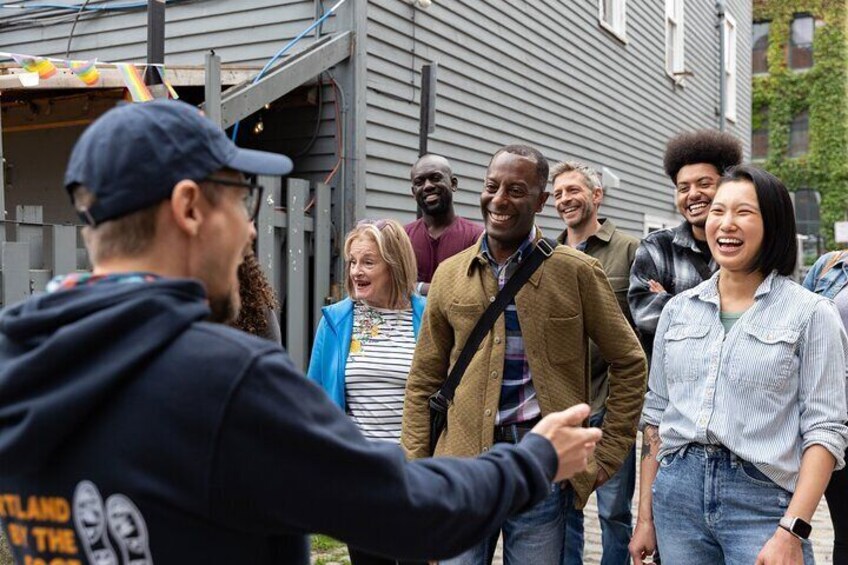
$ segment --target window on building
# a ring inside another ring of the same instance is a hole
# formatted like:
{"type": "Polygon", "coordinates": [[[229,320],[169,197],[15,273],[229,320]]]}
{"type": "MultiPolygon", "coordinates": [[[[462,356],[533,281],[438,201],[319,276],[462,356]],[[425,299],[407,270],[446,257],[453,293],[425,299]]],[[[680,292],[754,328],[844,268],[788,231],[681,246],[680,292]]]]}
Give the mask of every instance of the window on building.
{"type": "Polygon", "coordinates": [[[737,37],[736,32],[737,28],[735,19],[727,12],[724,21],[724,62],[725,84],[725,117],[729,120],[736,121],[737,76],[737,37]]]}
{"type": "Polygon", "coordinates": [[[599,0],[599,20],[602,25],[621,39],[625,39],[626,15],[626,0],[599,0]]]}
{"type": "Polygon", "coordinates": [[[768,157],[769,139],[769,116],[767,107],[763,107],[756,112],[753,117],[751,144],[751,156],[752,160],[764,160],[768,157]]]}
{"type": "Polygon", "coordinates": [[[820,233],[821,216],[820,209],[821,197],[819,192],[810,188],[799,188],[795,190],[793,201],[795,211],[796,225],[797,233],[810,236],[818,236],[820,233]]]}
{"type": "Polygon", "coordinates": [[[665,4],[666,22],[666,68],[668,73],[676,79],[682,78],[684,70],[684,4],[683,0],[666,0],[665,4]]]}
{"type": "Polygon", "coordinates": [[[678,220],[674,218],[668,218],[653,216],[645,214],[643,217],[643,236],[646,236],[651,233],[657,231],[677,225],[678,220]]]}
{"type": "Polygon", "coordinates": [[[752,26],[752,73],[757,74],[768,73],[768,63],[767,56],[770,22],[766,21],[764,22],[754,22],[752,26]]]}
{"type": "Polygon", "coordinates": [[[789,157],[797,157],[807,154],[809,147],[809,115],[807,109],[797,115],[791,122],[790,130],[789,153],[789,157]]]}
{"type": "Polygon", "coordinates": [[[789,53],[789,67],[792,69],[806,69],[813,66],[813,41],[815,22],[812,16],[806,15],[797,15],[793,20],[791,26],[789,53]]]}

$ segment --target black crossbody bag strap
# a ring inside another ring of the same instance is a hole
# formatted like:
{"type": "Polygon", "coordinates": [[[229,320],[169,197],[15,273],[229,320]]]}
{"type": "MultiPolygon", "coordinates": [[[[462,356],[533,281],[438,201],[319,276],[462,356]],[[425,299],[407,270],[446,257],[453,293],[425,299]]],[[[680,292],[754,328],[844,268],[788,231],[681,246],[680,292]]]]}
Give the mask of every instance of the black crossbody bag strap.
{"type": "Polygon", "coordinates": [[[479,346],[498,318],[520,289],[529,279],[543,261],[552,255],[557,242],[543,237],[537,243],[535,248],[510,278],[478,320],[442,387],[430,397],[431,433],[430,442],[431,454],[446,423],[446,412],[455,395],[455,391],[479,346]]]}

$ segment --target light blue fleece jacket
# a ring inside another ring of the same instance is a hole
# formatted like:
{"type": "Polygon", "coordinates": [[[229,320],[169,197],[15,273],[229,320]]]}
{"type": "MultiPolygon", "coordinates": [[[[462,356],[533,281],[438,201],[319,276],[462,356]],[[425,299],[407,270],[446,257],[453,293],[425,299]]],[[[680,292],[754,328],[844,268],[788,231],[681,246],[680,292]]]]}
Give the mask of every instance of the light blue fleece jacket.
{"type": "MultiPolygon", "coordinates": [[[[322,387],[336,405],[345,411],[345,369],[352,335],[354,303],[349,297],[337,303],[322,308],[322,316],[316,333],[307,374],[308,378],[322,387]]],[[[417,342],[422,316],[426,302],[425,298],[415,294],[411,299],[413,314],[413,326],[414,336],[417,342]]]]}

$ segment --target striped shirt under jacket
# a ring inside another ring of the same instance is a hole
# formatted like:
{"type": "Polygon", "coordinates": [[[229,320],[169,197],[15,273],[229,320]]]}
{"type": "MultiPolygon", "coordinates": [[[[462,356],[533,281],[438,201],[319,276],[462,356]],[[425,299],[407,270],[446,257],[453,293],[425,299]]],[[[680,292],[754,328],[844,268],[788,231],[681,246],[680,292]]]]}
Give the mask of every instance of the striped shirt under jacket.
{"type": "Polygon", "coordinates": [[[780,486],[794,493],[803,451],[812,444],[822,444],[836,459],[838,468],[842,467],[848,432],[846,425],[846,361],[848,357],[848,340],[833,302],[810,292],[785,277],[772,273],[758,286],[753,304],[726,335],[719,316],[718,274],[671,299],[661,315],[655,339],[648,391],[639,427],[659,426],[661,445],[659,459],[692,443],[723,445],[739,457],[750,462],[780,486]]]}

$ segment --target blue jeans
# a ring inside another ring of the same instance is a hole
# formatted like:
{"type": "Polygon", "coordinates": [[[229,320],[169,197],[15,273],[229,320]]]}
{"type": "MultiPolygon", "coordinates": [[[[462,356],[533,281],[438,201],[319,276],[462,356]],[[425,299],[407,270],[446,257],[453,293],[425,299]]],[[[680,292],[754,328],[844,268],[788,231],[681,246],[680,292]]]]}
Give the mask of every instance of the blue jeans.
{"type": "MultiPolygon", "coordinates": [[[[596,490],[599,520],[602,534],[602,554],[601,565],[628,565],[630,561],[628,547],[632,534],[632,517],[631,508],[635,487],[635,476],[636,455],[634,446],[619,469],[608,482],[596,490]]],[[[583,512],[574,508],[573,501],[573,492],[569,489],[566,494],[565,519],[565,534],[562,565],[582,565],[584,544],[584,519],[583,512]]],[[[591,427],[600,427],[603,423],[604,411],[591,417],[589,422],[591,427]]]]}
{"type": "MultiPolygon", "coordinates": [[[[683,563],[702,563],[736,565],[749,565],[753,563],[763,546],[773,535],[789,504],[792,494],[773,482],[752,464],[737,457],[723,447],[691,444],[674,454],[664,457],[652,489],[654,523],[663,562],[672,565],[683,563]]],[[[802,545],[805,565],[814,565],[812,546],[808,539],[802,545]]]]}
{"type": "MultiPolygon", "coordinates": [[[[502,526],[503,538],[503,565],[556,565],[560,564],[563,541],[563,492],[559,484],[553,484],[549,496],[525,512],[508,519],[502,526]]],[[[488,565],[498,538],[497,533],[487,540],[454,558],[441,561],[441,565],[488,565]]]]}

